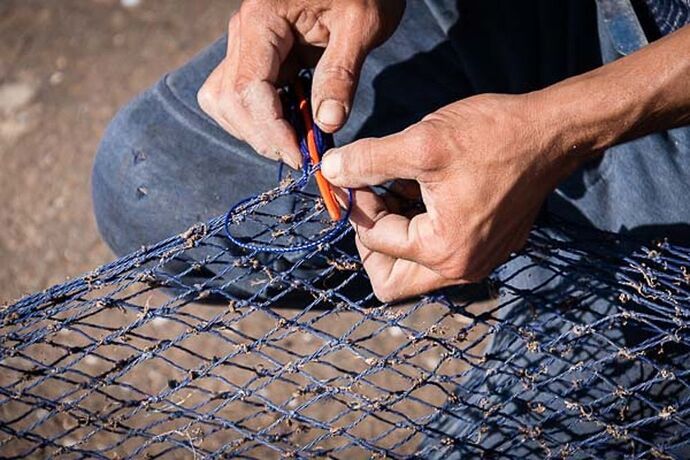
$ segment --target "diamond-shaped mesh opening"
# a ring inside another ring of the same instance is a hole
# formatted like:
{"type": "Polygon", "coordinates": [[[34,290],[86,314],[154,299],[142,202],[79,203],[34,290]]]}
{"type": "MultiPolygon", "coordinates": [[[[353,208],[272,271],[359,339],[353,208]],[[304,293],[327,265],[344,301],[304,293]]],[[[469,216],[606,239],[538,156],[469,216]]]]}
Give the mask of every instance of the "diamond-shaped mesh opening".
{"type": "Polygon", "coordinates": [[[0,308],[0,453],[3,457],[128,458],[333,458],[482,456],[545,457],[690,457],[689,344],[690,248],[666,241],[643,242],[557,221],[545,221],[533,229],[526,247],[494,273],[479,300],[462,289],[449,289],[394,305],[377,303],[353,246],[352,234],[343,224],[326,218],[323,201],[305,183],[316,171],[308,168],[301,179],[284,179],[279,187],[239,204],[225,215],[117,260],[81,277],[0,308]]]}
{"type": "MultiPolygon", "coordinates": [[[[332,286],[320,285],[313,266],[305,277],[289,269],[280,273],[292,297],[283,300],[286,290],[268,291],[266,279],[245,299],[226,290],[225,265],[202,281],[192,275],[199,267],[177,274],[169,267],[194,248],[210,260],[237,258],[228,246],[218,247],[220,222],[211,222],[191,248],[187,238],[177,237],[69,283],[22,300],[2,310],[0,378],[0,448],[4,456],[196,457],[244,456],[254,458],[329,456],[337,458],[431,456],[459,450],[470,454],[514,451],[526,455],[596,455],[608,452],[636,455],[682,455],[688,447],[688,292],[688,250],[662,241],[651,249],[596,232],[562,226],[535,230],[525,251],[501,269],[490,285],[495,298],[478,303],[448,291],[397,305],[377,305],[366,292],[354,301],[332,286]]],[[[346,253],[336,247],[319,249],[307,259],[332,278],[343,273],[365,277],[360,268],[331,263],[346,253]]],[[[268,278],[279,272],[263,267],[258,271],[268,278]]],[[[254,268],[245,276],[233,272],[232,279],[250,279],[254,268]]]]}

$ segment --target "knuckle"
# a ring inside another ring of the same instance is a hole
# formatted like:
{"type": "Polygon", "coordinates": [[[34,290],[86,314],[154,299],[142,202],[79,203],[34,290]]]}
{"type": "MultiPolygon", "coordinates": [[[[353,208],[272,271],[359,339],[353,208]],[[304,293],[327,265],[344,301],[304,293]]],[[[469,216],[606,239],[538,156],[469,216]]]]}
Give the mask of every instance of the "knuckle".
{"type": "Polygon", "coordinates": [[[413,143],[412,148],[414,153],[411,158],[417,168],[422,171],[427,171],[434,170],[441,166],[445,158],[445,152],[441,149],[435,148],[438,143],[438,134],[432,125],[426,122],[422,122],[415,126],[414,132],[411,138],[413,143]]]}
{"type": "Polygon", "coordinates": [[[232,97],[240,106],[245,108],[249,106],[250,98],[249,92],[250,90],[250,82],[248,78],[240,76],[237,76],[234,80],[231,85],[232,91],[232,97]]]}
{"type": "Polygon", "coordinates": [[[458,250],[451,252],[452,256],[448,257],[437,267],[435,271],[446,279],[458,281],[465,283],[473,283],[478,282],[490,275],[493,267],[487,266],[482,262],[484,258],[477,254],[469,250],[458,250]]]}
{"type": "Polygon", "coordinates": [[[218,104],[217,108],[217,112],[220,117],[224,120],[229,121],[231,120],[233,115],[233,111],[230,103],[225,102],[223,103],[218,104]]]}
{"type": "MultiPolygon", "coordinates": [[[[401,245],[403,250],[408,254],[413,255],[415,258],[426,253],[428,250],[428,243],[426,239],[416,237],[408,235],[406,241],[401,245]]],[[[434,258],[438,258],[435,255],[436,251],[431,250],[431,257],[432,262],[434,258]]]]}
{"type": "Polygon", "coordinates": [[[442,149],[430,147],[425,153],[423,161],[423,169],[427,171],[432,171],[437,170],[441,168],[445,165],[447,157],[447,152],[442,149]]]}
{"type": "Polygon", "coordinates": [[[455,242],[447,244],[440,244],[428,249],[429,257],[429,267],[445,278],[455,280],[462,279],[466,279],[472,271],[472,262],[473,258],[462,248],[462,244],[455,242]]]}
{"type": "Polygon", "coordinates": [[[435,129],[433,125],[428,121],[423,120],[415,126],[415,137],[421,148],[422,147],[426,147],[431,144],[434,140],[437,134],[435,129]]]}
{"type": "Polygon", "coordinates": [[[255,118],[259,114],[265,113],[265,106],[261,104],[267,105],[271,103],[262,92],[259,82],[252,78],[239,75],[232,85],[233,91],[229,99],[232,105],[250,114],[255,118]]]}
{"type": "Polygon", "coordinates": [[[391,302],[397,300],[398,296],[395,289],[387,280],[381,281],[377,281],[373,279],[371,280],[372,288],[373,292],[377,299],[384,303],[391,302]]]}
{"type": "Polygon", "coordinates": [[[210,114],[213,110],[215,99],[213,96],[213,91],[208,83],[205,83],[199,90],[197,93],[197,102],[199,106],[205,113],[210,114]]]}
{"type": "Polygon", "coordinates": [[[419,234],[416,240],[420,242],[420,253],[425,255],[425,265],[435,270],[439,269],[447,264],[449,260],[459,253],[458,248],[462,243],[450,235],[444,227],[434,222],[426,232],[419,234]]]}
{"type": "Polygon", "coordinates": [[[356,34],[365,45],[369,45],[379,33],[381,18],[380,11],[376,8],[363,2],[351,2],[344,7],[341,11],[342,17],[342,22],[357,32],[356,34]]]}
{"type": "Polygon", "coordinates": [[[275,151],[271,149],[264,143],[260,140],[256,139],[252,139],[250,143],[256,152],[258,154],[263,157],[270,159],[275,160],[279,159],[279,155],[275,151]]]}
{"type": "Polygon", "coordinates": [[[471,276],[470,263],[467,258],[461,256],[446,260],[444,264],[436,271],[445,278],[454,280],[461,279],[465,280],[471,276]]]}
{"type": "Polygon", "coordinates": [[[388,273],[378,270],[367,269],[367,273],[371,284],[372,290],[376,298],[382,302],[391,302],[400,298],[399,286],[396,285],[395,280],[392,279],[388,273]]]}
{"type": "Polygon", "coordinates": [[[359,155],[354,155],[346,161],[344,161],[342,165],[344,173],[349,177],[361,177],[370,175],[374,168],[374,158],[372,140],[366,139],[361,141],[358,147],[359,155]]]}
{"type": "Polygon", "coordinates": [[[437,270],[444,266],[446,263],[448,256],[446,251],[436,246],[433,246],[426,248],[426,265],[435,270],[437,270]]]}
{"type": "Polygon", "coordinates": [[[326,66],[323,70],[325,81],[331,81],[336,80],[340,82],[340,83],[344,82],[350,85],[354,84],[356,80],[356,76],[353,70],[341,64],[337,63],[331,63],[326,66]]]}
{"type": "Polygon", "coordinates": [[[369,230],[363,227],[359,227],[357,231],[357,237],[363,246],[367,248],[368,249],[372,250],[373,243],[369,230]]]}
{"type": "Polygon", "coordinates": [[[271,6],[270,4],[270,0],[245,0],[241,3],[239,11],[241,15],[252,15],[260,11],[262,11],[271,6]]]}

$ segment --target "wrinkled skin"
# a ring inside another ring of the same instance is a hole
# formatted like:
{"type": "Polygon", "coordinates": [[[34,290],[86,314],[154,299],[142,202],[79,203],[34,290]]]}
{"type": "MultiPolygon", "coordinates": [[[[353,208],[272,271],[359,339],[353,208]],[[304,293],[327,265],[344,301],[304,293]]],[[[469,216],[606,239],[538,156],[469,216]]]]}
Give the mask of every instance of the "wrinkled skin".
{"type": "MultiPolygon", "coordinates": [[[[356,243],[376,296],[383,301],[393,301],[447,286],[480,280],[523,245],[544,200],[566,176],[613,145],[655,131],[690,124],[690,25],[626,57],[595,70],[532,93],[520,95],[483,94],[449,104],[401,132],[378,139],[363,139],[327,152],[321,165],[324,176],[336,186],[355,188],[355,203],[351,220],[356,232],[356,243]],[[392,181],[396,193],[379,196],[368,187],[392,181]],[[425,209],[410,209],[409,202],[421,198],[425,209]]],[[[299,68],[315,65],[312,102],[316,122],[327,132],[338,131],[349,114],[362,63],[368,52],[392,34],[402,15],[402,1],[353,1],[247,0],[230,22],[227,56],[207,79],[198,96],[201,107],[231,134],[250,143],[261,154],[297,167],[300,160],[295,134],[282,115],[277,88],[294,76],[299,68]]]]}
{"type": "Polygon", "coordinates": [[[251,144],[258,153],[269,158],[282,161],[297,169],[301,161],[296,135],[283,115],[278,90],[302,68],[315,67],[312,89],[312,104],[315,120],[321,129],[331,133],[343,126],[349,113],[364,59],[371,50],[390,36],[400,22],[405,2],[394,0],[369,1],[363,0],[246,0],[228,24],[228,46],[226,57],[211,74],[198,93],[198,102],[203,110],[232,135],[251,144]]]}
{"type": "Polygon", "coordinates": [[[516,96],[485,94],[451,104],[435,112],[402,132],[380,139],[363,139],[330,152],[322,168],[324,175],[335,185],[359,188],[355,196],[357,205],[351,219],[358,235],[357,245],[377,296],[383,300],[395,300],[435,288],[480,280],[512,252],[521,248],[546,196],[577,164],[553,155],[557,140],[546,136],[538,118],[531,112],[533,103],[528,96],[516,96]],[[405,186],[410,197],[415,183],[427,211],[410,216],[394,212],[397,205],[388,197],[381,198],[365,187],[401,178],[413,181],[405,186]]]}

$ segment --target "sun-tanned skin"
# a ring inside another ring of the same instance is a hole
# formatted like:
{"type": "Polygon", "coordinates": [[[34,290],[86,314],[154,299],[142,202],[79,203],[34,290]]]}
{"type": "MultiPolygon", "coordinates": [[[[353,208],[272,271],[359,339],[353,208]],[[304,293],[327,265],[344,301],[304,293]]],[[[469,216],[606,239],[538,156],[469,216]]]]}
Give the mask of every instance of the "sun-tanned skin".
{"type": "MultiPolygon", "coordinates": [[[[656,131],[690,124],[690,25],[682,29],[625,58],[536,92],[519,95],[483,94],[458,101],[440,109],[401,132],[382,138],[362,139],[328,152],[321,163],[324,176],[336,186],[357,188],[352,222],[357,234],[357,246],[377,297],[388,302],[446,286],[479,280],[522,246],[545,198],[569,174],[613,145],[656,131]],[[398,179],[398,187],[409,196],[421,196],[427,211],[416,215],[397,214],[397,202],[379,197],[367,187],[398,179]]],[[[313,94],[316,121],[323,130],[333,133],[345,123],[365,55],[393,32],[402,14],[403,2],[350,0],[332,1],[247,0],[230,22],[227,56],[199,91],[200,106],[230,133],[250,143],[261,154],[295,166],[300,159],[294,132],[283,118],[276,89],[300,67],[316,64],[313,94]]]]}

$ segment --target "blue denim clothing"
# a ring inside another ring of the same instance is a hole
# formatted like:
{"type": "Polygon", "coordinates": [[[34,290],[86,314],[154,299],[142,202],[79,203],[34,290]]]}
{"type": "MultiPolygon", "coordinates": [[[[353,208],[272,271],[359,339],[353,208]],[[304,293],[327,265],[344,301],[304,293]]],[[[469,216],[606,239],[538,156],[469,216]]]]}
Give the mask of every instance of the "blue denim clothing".
{"type": "MultiPolygon", "coordinates": [[[[349,122],[336,136],[336,143],[342,144],[364,136],[380,136],[398,131],[436,109],[461,98],[488,91],[518,93],[536,89],[598,65],[599,59],[593,3],[534,1],[530,8],[517,8],[510,2],[465,2],[460,9],[454,2],[409,2],[403,19],[397,31],[385,44],[374,51],[365,62],[349,122]]],[[[96,158],[93,173],[93,192],[96,218],[104,239],[117,254],[123,254],[181,231],[194,223],[222,213],[239,199],[275,185],[275,163],[256,155],[249,146],[227,134],[200,109],[196,101],[196,93],[210,71],[219,63],[225,52],[225,38],[221,38],[181,68],[169,74],[121,110],[107,129],[96,158]]]]}
{"type": "MultiPolygon", "coordinates": [[[[372,53],[365,63],[349,122],[335,137],[339,145],[363,136],[379,136],[398,131],[445,104],[481,92],[519,93],[537,89],[621,56],[643,43],[627,44],[611,30],[616,23],[604,23],[597,33],[596,14],[593,2],[572,1],[568,2],[532,1],[519,7],[508,1],[480,2],[409,2],[402,24],[390,40],[372,53]]],[[[196,103],[196,91],[224,55],[225,41],[223,37],[180,69],[171,73],[120,111],[105,134],[93,167],[93,189],[96,217],[103,237],[118,255],[181,231],[196,222],[222,213],[241,197],[275,186],[275,164],[256,155],[246,144],[231,137],[202,112],[196,103]]],[[[599,161],[585,167],[563,184],[548,203],[549,211],[580,217],[603,229],[631,231],[649,226],[678,224],[687,221],[690,164],[687,160],[688,130],[683,128],[650,136],[613,148],[599,161]]],[[[602,0],[601,4],[622,2],[602,0]]]]}
{"type": "MultiPolygon", "coordinates": [[[[462,98],[483,92],[522,93],[544,87],[635,51],[647,41],[629,0],[599,0],[598,5],[591,1],[439,1],[409,1],[402,22],[393,36],[366,59],[349,121],[336,136],[336,145],[367,136],[381,136],[399,131],[434,110],[462,98]]],[[[106,242],[119,255],[179,232],[197,222],[221,214],[240,199],[275,186],[276,164],[255,154],[249,146],[227,134],[201,111],[196,101],[196,91],[225,54],[225,38],[220,39],[181,68],[169,74],[121,110],[110,125],[99,148],[93,171],[93,199],[98,226],[106,242]]],[[[690,128],[681,128],[644,137],[610,149],[600,160],[590,163],[566,180],[550,197],[544,207],[550,213],[610,231],[690,239],[687,225],[690,215],[690,128]]],[[[447,433],[462,435],[473,424],[471,413],[461,423],[457,417],[439,421],[439,427],[447,433]]],[[[486,449],[499,448],[511,439],[508,430],[482,440],[486,449]]],[[[496,356],[510,352],[509,342],[498,332],[488,351],[496,356]]],[[[436,451],[422,448],[426,456],[458,458],[474,452],[456,450],[436,451]]],[[[525,320],[526,306],[517,304],[505,315],[518,324],[525,320]]],[[[491,393],[491,386],[506,382],[477,382],[477,393],[491,393]]],[[[526,290],[542,282],[537,275],[519,282],[526,290]]],[[[528,448],[511,451],[516,456],[530,457],[536,454],[528,448]]],[[[515,273],[523,262],[517,258],[503,273],[515,273]]],[[[603,312],[612,307],[603,301],[598,307],[603,312]]]]}
{"type": "MultiPolygon", "coordinates": [[[[400,27],[386,43],[371,54],[365,63],[349,121],[336,136],[336,143],[342,144],[364,136],[379,136],[399,131],[434,110],[464,97],[487,91],[519,93],[539,88],[598,65],[599,59],[593,4],[582,4],[578,1],[564,2],[534,1],[532,11],[516,8],[508,0],[491,5],[485,2],[465,2],[460,9],[452,2],[409,2],[400,27]]],[[[196,102],[196,92],[210,72],[224,56],[225,41],[224,37],[202,52],[184,67],[168,75],[121,110],[106,131],[95,162],[93,176],[93,192],[96,218],[104,239],[117,254],[122,254],[180,232],[195,223],[223,213],[241,198],[263,191],[275,185],[276,163],[258,156],[246,145],[226,133],[201,111],[196,102]]]]}
{"type": "MultiPolygon", "coordinates": [[[[690,128],[685,127],[648,136],[610,149],[601,160],[592,163],[566,180],[548,199],[546,206],[549,213],[599,228],[648,238],[665,236],[686,242],[690,240],[690,199],[690,128]]],[[[548,353],[525,354],[523,344],[508,331],[499,329],[484,353],[492,358],[488,366],[499,372],[492,373],[486,370],[473,370],[456,394],[463,402],[461,410],[438,420],[437,429],[460,440],[459,444],[444,448],[433,442],[424,442],[420,452],[422,457],[449,460],[482,456],[506,458],[542,458],[548,454],[539,440],[527,441],[521,429],[532,421],[531,405],[540,402],[550,414],[568,413],[563,398],[553,397],[564,392],[558,379],[541,387],[537,395],[527,391],[510,373],[500,373],[501,364],[510,361],[512,368],[535,369],[549,361],[548,376],[557,376],[579,361],[603,359],[604,351],[595,349],[574,349],[570,360],[552,361],[548,353]],[[502,423],[487,425],[482,408],[501,405],[510,400],[507,406],[502,407],[502,423]]],[[[625,56],[648,43],[629,2],[602,0],[599,4],[599,33],[602,63],[625,56]]],[[[622,458],[623,452],[610,450],[607,435],[601,436],[597,442],[590,442],[604,429],[594,422],[583,422],[574,412],[570,417],[557,418],[541,427],[550,444],[564,448],[580,445],[574,458],[622,458]]],[[[499,274],[504,279],[510,279],[516,289],[532,290],[538,286],[541,292],[572,292],[573,286],[568,277],[543,268],[521,272],[531,263],[527,257],[519,257],[509,262],[499,274]]],[[[505,292],[499,300],[504,305],[516,301],[515,305],[502,311],[502,319],[516,328],[538,324],[549,325],[553,333],[566,335],[571,325],[561,321],[547,308],[534,310],[513,295],[505,292]]],[[[616,305],[610,298],[594,296],[585,310],[571,312],[575,324],[588,324],[617,312],[616,305]]],[[[632,387],[656,374],[653,366],[644,363],[637,367],[608,369],[623,388],[632,387]]],[[[634,347],[645,339],[635,330],[612,329],[606,333],[606,338],[621,347],[634,347]]],[[[689,396],[681,383],[649,391],[661,405],[689,396]]],[[[592,400],[607,394],[607,384],[594,378],[581,396],[585,400],[592,400]]],[[[652,426],[643,436],[643,441],[656,446],[659,438],[669,439],[677,437],[678,433],[661,432],[661,428],[652,426]]],[[[640,418],[652,415],[653,410],[633,398],[629,410],[640,418]]],[[[664,451],[676,458],[690,458],[690,448],[684,447],[664,451]]],[[[549,455],[560,456],[562,452],[554,450],[549,455]]],[[[597,286],[591,286],[591,292],[597,292],[597,286]]]]}
{"type": "Polygon", "coordinates": [[[644,0],[645,5],[661,36],[666,35],[682,27],[690,22],[690,1],[686,0],[644,0]]]}
{"type": "MultiPolygon", "coordinates": [[[[685,240],[690,237],[685,227],[690,217],[690,201],[686,198],[690,188],[690,129],[683,127],[644,137],[609,149],[602,158],[583,168],[564,182],[550,198],[547,205],[549,211],[572,220],[578,220],[604,230],[634,234],[645,237],[657,235],[666,235],[685,240]]],[[[630,4],[627,0],[599,0],[599,34],[602,62],[606,63],[630,54],[648,43],[630,4]]]]}

